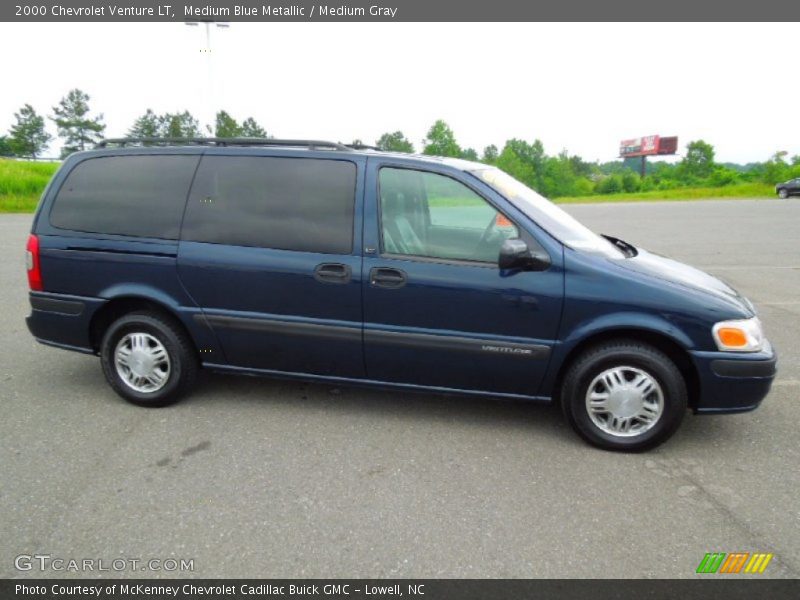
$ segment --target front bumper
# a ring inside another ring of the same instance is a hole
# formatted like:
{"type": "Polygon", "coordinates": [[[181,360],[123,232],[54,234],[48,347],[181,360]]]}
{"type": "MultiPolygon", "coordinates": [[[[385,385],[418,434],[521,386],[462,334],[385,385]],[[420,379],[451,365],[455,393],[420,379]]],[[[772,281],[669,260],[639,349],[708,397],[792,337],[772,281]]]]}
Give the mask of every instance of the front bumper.
{"type": "Polygon", "coordinates": [[[777,356],[769,342],[765,342],[763,351],[751,353],[713,352],[695,352],[691,353],[699,378],[700,393],[694,410],[698,413],[733,413],[754,410],[768,394],[776,374],[777,356]]]}

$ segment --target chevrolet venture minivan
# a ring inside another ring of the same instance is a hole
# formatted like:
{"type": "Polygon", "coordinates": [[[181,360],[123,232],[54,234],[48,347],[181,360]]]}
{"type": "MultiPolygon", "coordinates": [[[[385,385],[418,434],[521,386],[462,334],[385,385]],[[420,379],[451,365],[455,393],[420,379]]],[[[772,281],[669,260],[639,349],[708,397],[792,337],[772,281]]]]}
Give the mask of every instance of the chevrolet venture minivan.
{"type": "Polygon", "coordinates": [[[200,138],[175,140],[107,140],[94,150],[70,155],[50,183],[38,205],[26,251],[32,311],[26,322],[35,339],[45,344],[99,356],[110,387],[127,401],[152,407],[172,402],[189,391],[200,369],[457,394],[471,394],[559,403],[569,423],[588,442],[607,449],[644,450],[663,442],[677,429],[685,413],[733,413],[755,409],[768,392],[776,371],[776,358],[751,303],[717,278],[612,237],[597,235],[532,190],[496,168],[462,160],[390,153],[317,141],[200,138]]]}

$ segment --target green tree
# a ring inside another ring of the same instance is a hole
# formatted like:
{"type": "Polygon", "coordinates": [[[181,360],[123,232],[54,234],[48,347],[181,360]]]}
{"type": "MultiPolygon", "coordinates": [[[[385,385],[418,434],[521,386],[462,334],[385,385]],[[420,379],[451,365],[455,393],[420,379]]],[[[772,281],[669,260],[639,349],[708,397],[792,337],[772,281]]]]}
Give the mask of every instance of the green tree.
{"type": "Polygon", "coordinates": [[[545,162],[546,158],[542,142],[536,139],[532,144],[516,138],[507,141],[496,163],[497,166],[540,193],[547,194],[544,178],[545,174],[545,162]],[[508,169],[516,169],[516,174],[508,169]]]}
{"type": "Polygon", "coordinates": [[[562,151],[560,154],[554,157],[545,157],[544,162],[544,173],[542,178],[542,183],[539,191],[544,195],[551,198],[562,196],[575,195],[576,191],[575,186],[578,178],[574,172],[572,163],[566,152],[562,151]]]}
{"type": "Polygon", "coordinates": [[[639,190],[641,185],[641,179],[640,175],[632,171],[628,170],[622,176],[622,187],[625,192],[635,192],[639,190]]]}
{"type": "Polygon", "coordinates": [[[147,109],[146,113],[135,120],[128,132],[129,137],[154,138],[191,138],[200,136],[200,128],[198,120],[187,111],[180,113],[166,113],[159,115],[151,109],[147,109]]]}
{"type": "Polygon", "coordinates": [[[600,194],[610,194],[622,192],[624,188],[623,177],[620,173],[615,173],[599,181],[595,191],[600,194]]]}
{"type": "Polygon", "coordinates": [[[61,153],[62,158],[76,151],[84,150],[101,139],[106,126],[102,123],[103,115],[91,116],[88,103],[91,96],[76,88],[70,91],[53,109],[55,116],[50,118],[56,123],[59,136],[65,140],[61,153]]]}
{"type": "Polygon", "coordinates": [[[376,146],[382,150],[392,152],[413,153],[414,149],[413,144],[406,138],[402,132],[398,130],[392,133],[384,133],[376,142],[376,146]]]}
{"type": "Polygon", "coordinates": [[[0,156],[6,157],[15,155],[13,149],[6,136],[0,136],[0,156]]]}
{"type": "Polygon", "coordinates": [[[44,117],[38,115],[31,105],[25,104],[18,113],[13,114],[16,121],[10,128],[8,141],[15,155],[34,158],[41,154],[47,147],[52,137],[46,132],[44,117]]]}
{"type": "Polygon", "coordinates": [[[442,120],[437,120],[428,131],[426,139],[422,142],[424,146],[423,153],[427,155],[433,155],[447,157],[461,157],[461,149],[455,139],[455,136],[451,128],[442,120]]]}
{"type": "Polygon", "coordinates": [[[233,138],[241,135],[241,128],[237,121],[225,111],[220,111],[216,113],[215,124],[215,136],[219,138],[233,138]]]}
{"type": "Polygon", "coordinates": [[[148,108],[145,114],[137,118],[128,132],[128,137],[145,138],[153,138],[164,137],[163,134],[164,117],[158,115],[148,108]]]}
{"type": "Polygon", "coordinates": [[[682,171],[687,177],[704,178],[710,176],[714,169],[714,158],[715,154],[713,146],[702,140],[691,141],[687,146],[687,151],[685,156],[681,162],[682,171]]]}
{"type": "Polygon", "coordinates": [[[489,145],[484,148],[482,158],[481,157],[482,162],[489,164],[495,164],[498,158],[499,154],[498,148],[493,144],[489,145]]]}
{"type": "Polygon", "coordinates": [[[256,138],[267,138],[271,137],[255,120],[253,117],[249,117],[244,120],[241,126],[240,133],[243,137],[256,138]]]}
{"type": "Polygon", "coordinates": [[[592,174],[592,165],[584,160],[580,157],[576,155],[569,157],[569,159],[573,173],[577,176],[584,177],[590,177],[592,174]]]}
{"type": "Polygon", "coordinates": [[[517,152],[514,147],[507,142],[497,159],[495,165],[519,181],[531,187],[535,187],[536,175],[534,168],[531,162],[517,152]]]}
{"type": "Polygon", "coordinates": [[[162,136],[174,138],[188,138],[199,137],[200,131],[199,121],[190,114],[187,110],[181,113],[167,113],[161,117],[162,123],[162,136]]]}
{"type": "Polygon", "coordinates": [[[475,149],[471,148],[465,148],[461,154],[461,158],[471,161],[478,161],[478,155],[475,149]]]}
{"type": "Polygon", "coordinates": [[[735,170],[718,165],[709,178],[708,183],[713,186],[720,187],[737,183],[740,179],[740,174],[735,170]]]}
{"type": "Polygon", "coordinates": [[[791,168],[785,159],[788,153],[784,151],[778,151],[767,161],[763,165],[763,171],[762,180],[766,183],[773,184],[788,180],[791,176],[791,168]]]}

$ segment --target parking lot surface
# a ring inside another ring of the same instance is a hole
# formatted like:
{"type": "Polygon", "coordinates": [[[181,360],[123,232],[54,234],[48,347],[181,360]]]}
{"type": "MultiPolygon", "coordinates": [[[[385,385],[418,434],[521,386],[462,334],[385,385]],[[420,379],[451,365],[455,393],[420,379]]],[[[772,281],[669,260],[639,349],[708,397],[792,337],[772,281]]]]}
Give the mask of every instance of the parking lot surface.
{"type": "Polygon", "coordinates": [[[755,413],[732,416],[687,416],[679,432],[662,447],[639,456],[605,452],[588,447],[570,430],[554,407],[526,403],[409,394],[233,376],[206,375],[191,398],[164,409],[143,409],[125,403],[105,385],[98,359],[36,345],[23,322],[29,311],[23,254],[31,215],[0,215],[0,407],[0,576],[371,577],[692,577],[705,552],[772,552],[775,556],[763,576],[800,578],[800,199],[585,205],[568,206],[568,210],[593,229],[697,266],[726,280],[753,300],[779,356],[779,374],[770,395],[755,413]],[[63,558],[194,559],[193,572],[47,572],[15,570],[15,556],[40,553],[63,558]]]}

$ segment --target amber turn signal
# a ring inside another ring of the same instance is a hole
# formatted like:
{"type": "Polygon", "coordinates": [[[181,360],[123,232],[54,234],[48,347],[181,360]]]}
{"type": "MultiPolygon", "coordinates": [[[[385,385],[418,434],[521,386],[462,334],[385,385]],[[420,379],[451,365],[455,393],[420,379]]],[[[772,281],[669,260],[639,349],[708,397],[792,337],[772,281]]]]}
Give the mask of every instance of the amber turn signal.
{"type": "Polygon", "coordinates": [[[763,349],[764,336],[761,324],[757,317],[752,318],[719,322],[714,325],[712,332],[718,349],[722,351],[755,352],[763,349]]]}
{"type": "Polygon", "coordinates": [[[720,341],[726,346],[731,347],[745,347],[747,344],[747,336],[743,330],[735,328],[720,328],[717,333],[720,341]]]}

